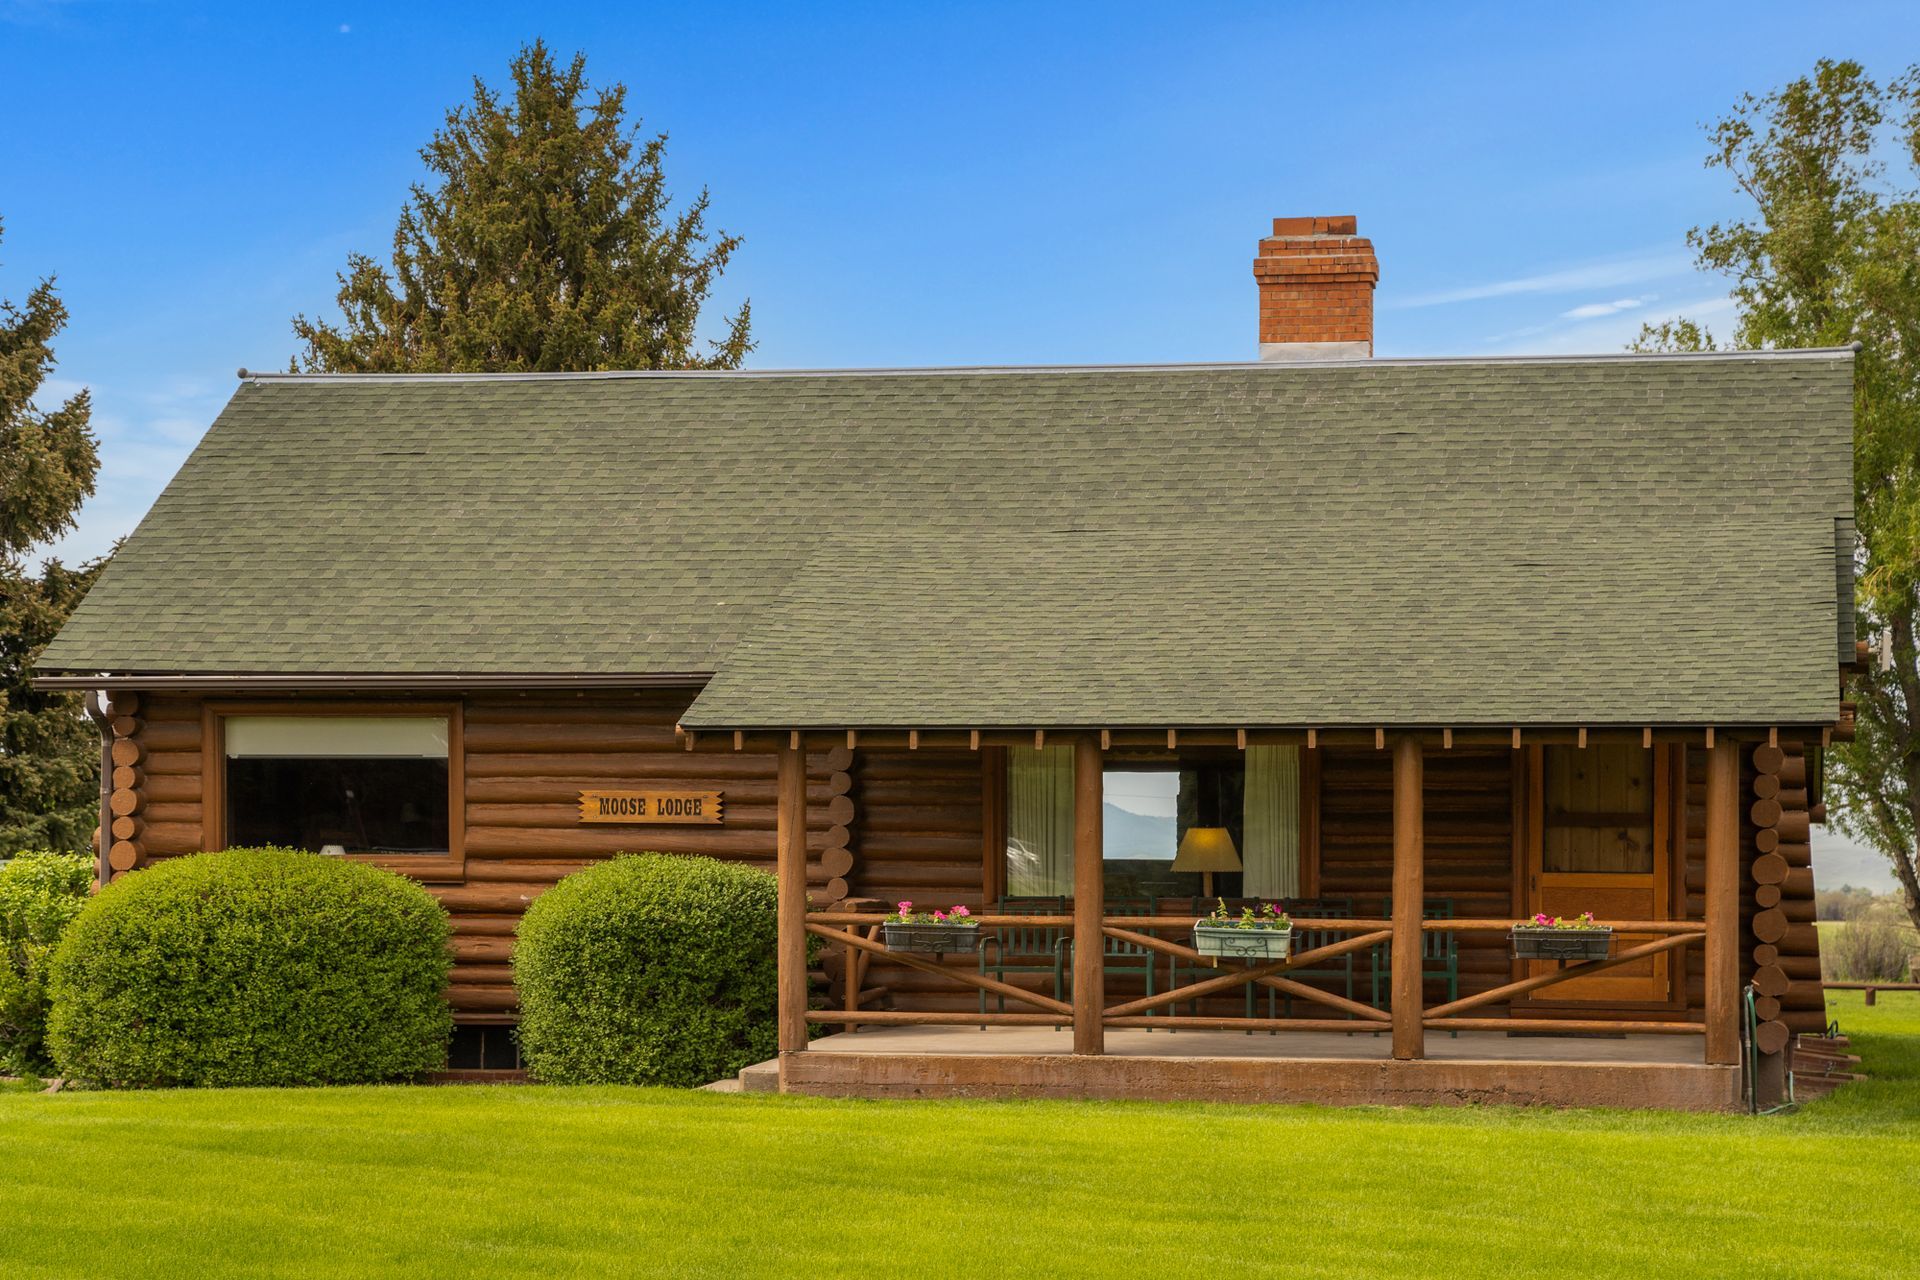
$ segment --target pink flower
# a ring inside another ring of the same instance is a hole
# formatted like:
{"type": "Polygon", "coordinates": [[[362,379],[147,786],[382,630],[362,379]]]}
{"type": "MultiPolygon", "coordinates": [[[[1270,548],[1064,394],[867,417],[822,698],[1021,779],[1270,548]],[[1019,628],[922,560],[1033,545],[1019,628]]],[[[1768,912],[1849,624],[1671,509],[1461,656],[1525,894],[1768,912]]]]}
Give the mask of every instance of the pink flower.
{"type": "Polygon", "coordinates": [[[935,909],[933,916],[934,921],[938,923],[946,923],[948,918],[946,913],[935,909]]]}
{"type": "Polygon", "coordinates": [[[1554,922],[1553,918],[1549,917],[1544,913],[1538,913],[1534,918],[1534,924],[1541,926],[1551,926],[1554,922]]]}
{"type": "Polygon", "coordinates": [[[969,908],[963,904],[954,906],[951,913],[954,917],[963,918],[970,917],[971,913],[969,908]]]}
{"type": "Polygon", "coordinates": [[[912,904],[910,901],[902,901],[897,904],[899,914],[904,915],[911,914],[912,904]]]}

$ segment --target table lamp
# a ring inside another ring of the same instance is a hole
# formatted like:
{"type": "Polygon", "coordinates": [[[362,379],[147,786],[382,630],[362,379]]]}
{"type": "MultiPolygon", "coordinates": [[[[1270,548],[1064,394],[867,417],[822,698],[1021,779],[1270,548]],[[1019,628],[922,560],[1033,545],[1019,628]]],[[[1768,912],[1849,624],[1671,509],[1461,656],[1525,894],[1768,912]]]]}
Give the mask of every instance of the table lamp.
{"type": "Polygon", "coordinates": [[[1170,870],[1177,873],[1199,872],[1203,879],[1203,895],[1208,898],[1214,897],[1213,876],[1215,872],[1238,872],[1243,867],[1229,831],[1222,827],[1196,827],[1189,828],[1180,843],[1170,870]]]}

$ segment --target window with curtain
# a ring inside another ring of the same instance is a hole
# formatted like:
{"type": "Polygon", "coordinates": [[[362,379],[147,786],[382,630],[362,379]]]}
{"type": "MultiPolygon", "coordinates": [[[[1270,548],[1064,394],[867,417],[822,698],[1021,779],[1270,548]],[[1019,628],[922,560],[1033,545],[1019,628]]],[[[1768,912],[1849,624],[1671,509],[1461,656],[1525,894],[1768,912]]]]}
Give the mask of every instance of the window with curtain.
{"type": "Polygon", "coordinates": [[[447,853],[449,846],[449,719],[445,716],[269,715],[228,717],[223,721],[227,846],[275,845],[321,852],[332,848],[347,853],[447,853]]]}
{"type": "MultiPolygon", "coordinates": [[[[1115,762],[1103,772],[1103,858],[1106,894],[1113,900],[1194,896],[1201,892],[1202,876],[1172,869],[1182,837],[1195,826],[1225,827],[1241,858],[1243,871],[1216,873],[1214,891],[1227,897],[1296,898],[1300,893],[1301,754],[1297,747],[1253,746],[1244,751],[1212,756],[1115,762]]],[[[1006,889],[1007,897],[1071,897],[1073,890],[1073,754],[1071,746],[1017,747],[1008,751],[1006,889]]]]}
{"type": "Polygon", "coordinates": [[[1243,811],[1243,895],[1255,898],[1297,898],[1300,894],[1300,804],[1301,796],[1300,749],[1293,746],[1255,745],[1246,748],[1243,811]]]}
{"type": "Polygon", "coordinates": [[[1038,748],[1020,747],[1009,750],[1007,801],[1006,893],[1010,898],[1070,896],[1073,888],[1073,747],[1065,745],[1038,748]]]}

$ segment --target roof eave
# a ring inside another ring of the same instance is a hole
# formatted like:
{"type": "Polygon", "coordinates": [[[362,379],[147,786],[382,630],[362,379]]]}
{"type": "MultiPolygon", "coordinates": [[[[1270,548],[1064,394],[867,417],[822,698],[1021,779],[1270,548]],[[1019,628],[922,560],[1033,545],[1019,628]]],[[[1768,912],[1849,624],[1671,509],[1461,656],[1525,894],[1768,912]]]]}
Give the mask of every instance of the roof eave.
{"type": "Polygon", "coordinates": [[[344,692],[388,692],[548,689],[701,688],[713,677],[711,672],[565,673],[398,673],[116,672],[78,673],[63,671],[33,677],[32,686],[44,690],[77,690],[111,688],[213,692],[294,692],[324,690],[344,692]]]}

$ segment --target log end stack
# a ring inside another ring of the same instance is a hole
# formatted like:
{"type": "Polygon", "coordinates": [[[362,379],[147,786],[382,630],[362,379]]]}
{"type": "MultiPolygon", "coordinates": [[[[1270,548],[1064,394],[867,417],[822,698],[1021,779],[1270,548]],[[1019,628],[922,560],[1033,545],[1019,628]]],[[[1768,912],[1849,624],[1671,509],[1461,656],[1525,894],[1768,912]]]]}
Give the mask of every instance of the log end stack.
{"type": "Polygon", "coordinates": [[[854,750],[842,745],[831,748],[815,767],[825,767],[828,793],[827,814],[831,824],[823,835],[820,859],[822,881],[814,887],[815,909],[832,909],[848,897],[857,865],[851,837],[857,811],[853,791],[854,750]]]}
{"type": "Polygon", "coordinates": [[[1800,743],[1762,744],[1754,749],[1749,816],[1754,828],[1754,846],[1748,867],[1751,902],[1751,980],[1756,991],[1757,1046],[1765,1055],[1787,1051],[1793,1035],[1823,1032],[1826,1022],[1815,914],[1810,842],[1811,811],[1805,750],[1800,743]]]}
{"type": "Polygon", "coordinates": [[[143,724],[138,715],[139,701],[137,694],[122,692],[113,694],[106,708],[112,741],[108,752],[113,766],[108,807],[111,825],[107,834],[107,863],[113,881],[139,866],[144,852],[140,840],[146,793],[143,765],[145,753],[141,738],[143,724]]]}

